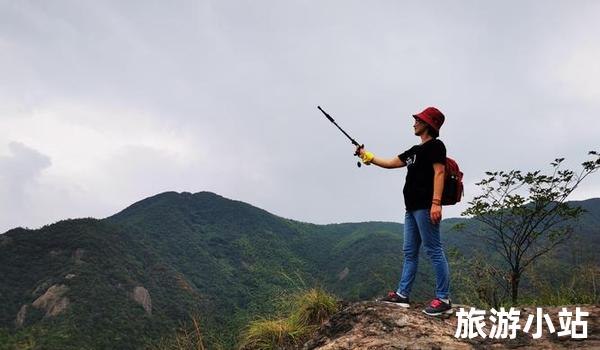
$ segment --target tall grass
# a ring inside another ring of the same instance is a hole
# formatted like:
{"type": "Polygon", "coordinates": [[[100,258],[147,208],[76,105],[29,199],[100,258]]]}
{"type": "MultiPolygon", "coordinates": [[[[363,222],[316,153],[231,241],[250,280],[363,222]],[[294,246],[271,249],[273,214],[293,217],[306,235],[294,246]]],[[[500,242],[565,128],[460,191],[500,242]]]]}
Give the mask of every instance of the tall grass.
{"type": "Polygon", "coordinates": [[[275,319],[259,319],[251,322],[242,333],[240,341],[240,350],[258,350],[291,349],[296,348],[310,337],[318,328],[324,322],[339,309],[339,305],[335,297],[322,289],[318,288],[313,288],[306,291],[297,293],[281,305],[290,308],[286,311],[287,316],[275,319]]]}
{"type": "Polygon", "coordinates": [[[158,344],[150,348],[150,350],[206,350],[205,343],[201,330],[199,317],[195,315],[191,317],[191,324],[182,326],[177,330],[173,336],[162,338],[158,344]]]}
{"type": "Polygon", "coordinates": [[[242,340],[241,349],[255,349],[270,350],[291,348],[298,345],[305,333],[305,329],[300,325],[288,318],[271,320],[265,319],[252,321],[242,335],[242,340]]]}
{"type": "Polygon", "coordinates": [[[304,293],[298,295],[295,299],[293,304],[294,306],[290,318],[291,319],[298,324],[307,326],[316,325],[320,325],[325,321],[333,314],[338,311],[338,302],[333,296],[322,289],[313,288],[304,293]]]}

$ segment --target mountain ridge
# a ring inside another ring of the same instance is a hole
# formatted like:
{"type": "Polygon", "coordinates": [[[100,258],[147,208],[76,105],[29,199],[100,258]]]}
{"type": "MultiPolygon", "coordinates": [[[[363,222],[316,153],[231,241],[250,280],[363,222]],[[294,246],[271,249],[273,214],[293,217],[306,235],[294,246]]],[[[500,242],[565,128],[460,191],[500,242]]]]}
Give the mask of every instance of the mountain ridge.
{"type": "MultiPolygon", "coordinates": [[[[111,347],[118,338],[123,349],[138,349],[166,334],[192,313],[200,314],[209,344],[229,346],[236,343],[236,332],[254,317],[277,312],[274,301],[303,285],[322,285],[346,300],[367,300],[396,285],[402,253],[402,224],[391,222],[371,222],[318,225],[282,218],[244,202],[232,200],[211,192],[181,193],[170,191],[143,199],[104,219],[87,218],[62,220],[35,230],[14,227],[0,238],[0,343],[12,344],[31,338],[47,349],[73,349],[92,344],[96,347],[111,347]],[[50,290],[62,292],[55,302],[69,302],[57,315],[47,316],[36,301],[50,290]],[[21,327],[14,327],[19,315],[22,322],[21,327]],[[128,333],[136,336],[124,342],[128,333]]],[[[574,263],[597,261],[593,236],[600,218],[600,199],[581,201],[589,210],[584,226],[587,231],[573,248],[578,258],[574,263]]],[[[453,224],[470,220],[450,218],[443,221],[444,243],[467,254],[473,247],[462,234],[450,230],[453,224]]],[[[414,290],[424,300],[430,297],[432,278],[427,263],[420,270],[414,290]]]]}
{"type": "MultiPolygon", "coordinates": [[[[152,206],[156,204],[155,200],[166,198],[172,199],[190,196],[194,197],[199,196],[227,201],[231,203],[238,203],[263,212],[269,215],[294,222],[304,224],[323,226],[347,225],[369,223],[398,224],[404,225],[401,221],[384,221],[380,220],[349,222],[340,222],[320,224],[288,218],[271,213],[261,208],[239,200],[234,200],[210,191],[201,191],[193,193],[185,191],[180,192],[174,191],[166,191],[145,198],[136,202],[113,214],[103,218],[88,217],[65,219],[44,225],[38,228],[30,228],[18,226],[10,229],[0,234],[0,237],[5,234],[15,230],[22,230],[27,231],[38,230],[46,226],[58,223],[66,220],[89,219],[108,220],[120,217],[126,215],[130,211],[144,209],[148,206],[152,206]]],[[[600,204],[600,198],[588,198],[588,199],[568,201],[570,203],[580,205],[585,209],[594,208],[594,211],[600,213],[597,209],[600,204]]],[[[470,219],[463,217],[450,217],[442,220],[444,222],[461,222],[470,219]]],[[[598,222],[600,225],[600,218],[598,222]]]]}

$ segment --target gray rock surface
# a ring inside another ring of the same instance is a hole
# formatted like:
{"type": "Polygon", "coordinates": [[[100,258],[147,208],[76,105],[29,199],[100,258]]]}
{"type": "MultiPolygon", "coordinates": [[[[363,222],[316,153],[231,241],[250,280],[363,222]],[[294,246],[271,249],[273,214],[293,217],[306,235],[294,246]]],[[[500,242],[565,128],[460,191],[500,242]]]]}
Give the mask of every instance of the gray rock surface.
{"type": "Polygon", "coordinates": [[[69,299],[63,295],[70,289],[64,285],[53,285],[41,296],[34,301],[32,305],[38,309],[42,309],[46,311],[45,317],[55,316],[61,313],[68,307],[69,303],[69,299]]]}
{"type": "Polygon", "coordinates": [[[147,289],[141,286],[138,286],[134,288],[133,293],[133,299],[143,307],[147,314],[151,315],[152,311],[152,304],[150,295],[147,289]]]}
{"type": "Polygon", "coordinates": [[[25,321],[27,313],[28,307],[28,305],[22,305],[22,306],[17,314],[15,322],[16,329],[22,327],[25,321]]]}
{"type": "MultiPolygon", "coordinates": [[[[542,327],[543,331],[541,338],[533,340],[532,335],[535,331],[535,320],[529,332],[517,331],[516,339],[485,339],[478,337],[471,339],[455,338],[459,318],[455,314],[446,319],[436,318],[425,315],[421,311],[425,305],[415,305],[408,310],[395,305],[378,302],[362,302],[349,305],[337,314],[333,315],[329,321],[321,326],[316,335],[304,345],[303,349],[337,350],[356,349],[382,350],[401,349],[516,349],[526,350],[543,349],[600,349],[600,305],[575,305],[563,306],[575,314],[575,307],[579,306],[582,311],[589,312],[589,316],[581,319],[587,321],[587,340],[573,339],[569,336],[558,337],[556,332],[561,330],[558,315],[562,307],[543,307],[543,312],[549,315],[556,330],[554,333],[549,333],[545,322],[542,327]]],[[[530,314],[536,315],[536,308],[520,308],[519,323],[523,329],[530,314]]],[[[485,318],[486,322],[485,331],[488,335],[492,325],[488,314],[485,318]]]]}

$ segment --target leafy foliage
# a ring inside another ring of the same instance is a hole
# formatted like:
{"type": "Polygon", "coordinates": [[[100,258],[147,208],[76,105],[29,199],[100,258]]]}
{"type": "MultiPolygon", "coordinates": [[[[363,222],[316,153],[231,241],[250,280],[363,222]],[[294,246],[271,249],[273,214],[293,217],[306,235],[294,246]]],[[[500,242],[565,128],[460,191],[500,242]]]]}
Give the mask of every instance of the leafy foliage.
{"type": "Polygon", "coordinates": [[[487,177],[476,184],[481,187],[482,193],[469,202],[469,207],[462,214],[471,216],[485,225],[487,230],[477,235],[482,239],[504,259],[511,289],[512,302],[517,303],[520,279],[529,266],[541,256],[547,253],[570,238],[574,230],[573,221],[581,216],[584,212],[581,207],[572,207],[566,202],[567,198],[585,178],[600,168],[600,154],[591,150],[592,159],[582,163],[582,169],[579,174],[567,169],[560,169],[565,158],[559,158],[552,162],[553,171],[551,175],[542,174],[539,170],[523,174],[520,170],[486,172],[487,177]]]}

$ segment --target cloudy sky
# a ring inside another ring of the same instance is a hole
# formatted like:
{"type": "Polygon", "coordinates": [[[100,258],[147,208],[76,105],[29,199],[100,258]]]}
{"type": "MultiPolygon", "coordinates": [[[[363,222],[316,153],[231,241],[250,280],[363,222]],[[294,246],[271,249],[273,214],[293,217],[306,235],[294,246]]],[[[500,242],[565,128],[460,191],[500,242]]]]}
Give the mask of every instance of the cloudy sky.
{"type": "MultiPolygon", "coordinates": [[[[430,105],[439,107],[447,117],[440,136],[465,173],[466,202],[477,193],[475,183],[490,169],[549,170],[549,161],[565,156],[570,167],[577,169],[589,150],[600,148],[600,29],[598,1],[257,1],[26,1],[0,0],[0,233],[17,226],[34,228],[65,218],[110,216],[138,200],[165,191],[212,191],[229,198],[245,201],[281,216],[316,223],[381,220],[403,221],[402,189],[406,169],[356,168],[352,145],[315,108],[320,104],[349,132],[378,156],[392,157],[420,141],[412,134],[412,115],[430,105]]],[[[573,199],[600,197],[600,174],[593,174],[573,195],[573,199]]],[[[445,217],[459,216],[465,204],[443,209],[445,217]]]]}

